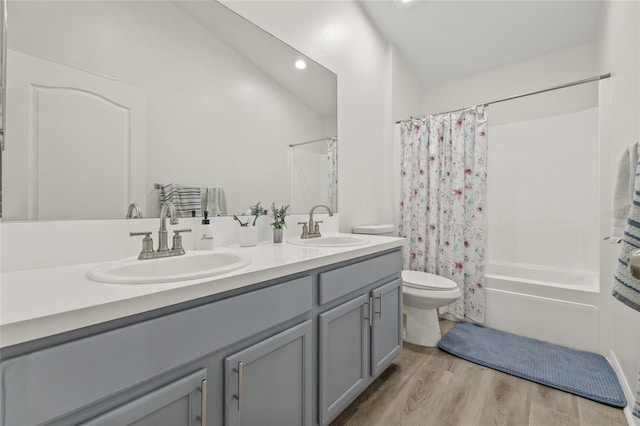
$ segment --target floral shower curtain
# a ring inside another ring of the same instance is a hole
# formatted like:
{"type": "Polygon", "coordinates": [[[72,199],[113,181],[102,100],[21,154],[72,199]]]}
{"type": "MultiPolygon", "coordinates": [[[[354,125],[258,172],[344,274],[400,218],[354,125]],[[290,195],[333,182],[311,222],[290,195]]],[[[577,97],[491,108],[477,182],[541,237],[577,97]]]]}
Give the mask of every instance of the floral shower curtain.
{"type": "Polygon", "coordinates": [[[328,175],[328,205],[333,211],[337,211],[338,185],[337,178],[338,180],[337,157],[337,137],[331,137],[327,144],[328,175]]]}
{"type": "Polygon", "coordinates": [[[486,241],[486,225],[485,208],[487,152],[487,121],[484,107],[480,106],[455,112],[425,117],[421,120],[403,124],[401,128],[401,207],[399,229],[401,235],[408,239],[408,245],[404,252],[404,269],[424,271],[449,278],[456,282],[464,294],[460,299],[447,307],[441,308],[440,313],[448,312],[458,319],[483,323],[485,306],[484,281],[486,241]]]}

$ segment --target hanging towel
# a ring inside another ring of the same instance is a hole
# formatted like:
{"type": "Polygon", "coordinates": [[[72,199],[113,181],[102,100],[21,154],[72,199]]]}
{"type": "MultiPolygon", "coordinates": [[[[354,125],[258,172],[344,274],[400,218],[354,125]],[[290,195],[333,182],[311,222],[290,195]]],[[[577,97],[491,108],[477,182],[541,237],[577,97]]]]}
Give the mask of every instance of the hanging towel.
{"type": "Polygon", "coordinates": [[[636,167],[638,163],[639,156],[638,151],[640,143],[636,142],[627,148],[623,154],[619,162],[615,185],[612,216],[613,217],[612,226],[610,237],[616,239],[622,238],[625,226],[633,198],[636,178],[636,167]]]}
{"type": "Polygon", "coordinates": [[[166,185],[162,185],[160,189],[160,206],[169,201],[173,203],[176,209],[176,213],[178,217],[192,217],[192,211],[196,211],[197,216],[202,216],[201,201],[201,191],[200,187],[194,186],[171,184],[166,185]]]}
{"type": "Polygon", "coordinates": [[[227,215],[227,206],[226,197],[223,188],[219,186],[208,187],[202,188],[202,202],[203,210],[208,212],[210,216],[218,216],[227,215]]]}
{"type": "MultiPolygon", "coordinates": [[[[622,236],[622,246],[617,268],[614,277],[614,282],[612,294],[618,300],[635,310],[640,311],[640,280],[632,276],[629,270],[628,259],[632,251],[640,248],[640,173],[640,165],[636,159],[636,165],[635,170],[631,173],[635,180],[633,193],[627,221],[622,236]]],[[[636,386],[636,401],[633,410],[633,415],[640,418],[640,370],[638,376],[638,382],[636,386]]],[[[621,195],[618,191],[618,185],[616,185],[616,196],[621,195]]],[[[625,161],[623,157],[621,164],[625,161]]],[[[622,173],[619,173],[618,179],[622,173]]]]}

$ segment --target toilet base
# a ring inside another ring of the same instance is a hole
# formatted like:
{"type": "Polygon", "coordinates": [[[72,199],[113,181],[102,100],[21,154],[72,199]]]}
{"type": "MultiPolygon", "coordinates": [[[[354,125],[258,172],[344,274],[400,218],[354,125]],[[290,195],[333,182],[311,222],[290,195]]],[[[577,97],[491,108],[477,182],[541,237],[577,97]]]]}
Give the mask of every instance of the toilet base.
{"type": "Polygon", "coordinates": [[[403,304],[404,315],[406,315],[406,330],[404,341],[416,345],[428,347],[435,347],[441,338],[441,334],[437,311],[437,309],[422,309],[416,308],[403,304]]]}

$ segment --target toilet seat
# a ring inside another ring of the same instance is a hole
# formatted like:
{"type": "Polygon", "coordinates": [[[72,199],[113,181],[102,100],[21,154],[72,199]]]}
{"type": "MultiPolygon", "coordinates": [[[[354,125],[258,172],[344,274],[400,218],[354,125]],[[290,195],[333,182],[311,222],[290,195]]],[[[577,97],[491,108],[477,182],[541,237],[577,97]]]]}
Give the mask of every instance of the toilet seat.
{"type": "Polygon", "coordinates": [[[457,289],[458,285],[450,279],[433,274],[419,271],[405,270],[401,272],[403,284],[406,287],[420,290],[439,291],[449,291],[457,289]]]}

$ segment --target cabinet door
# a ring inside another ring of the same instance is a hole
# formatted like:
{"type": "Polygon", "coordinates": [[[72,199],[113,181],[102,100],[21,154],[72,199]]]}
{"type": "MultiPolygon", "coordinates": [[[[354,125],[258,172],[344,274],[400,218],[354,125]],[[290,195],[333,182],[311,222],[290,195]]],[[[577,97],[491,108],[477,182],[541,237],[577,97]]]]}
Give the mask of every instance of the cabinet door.
{"type": "Polygon", "coordinates": [[[402,287],[400,278],[375,289],[371,292],[373,303],[373,324],[371,328],[371,375],[376,376],[391,364],[393,360],[402,351],[402,287]]]}
{"type": "Polygon", "coordinates": [[[188,376],[173,382],[89,421],[82,425],[87,426],[129,425],[142,426],[195,426],[206,425],[206,419],[201,418],[206,409],[206,402],[203,407],[203,401],[206,401],[206,369],[202,369],[188,376]]]}
{"type": "Polygon", "coordinates": [[[368,293],[360,296],[319,315],[319,333],[320,337],[319,372],[320,389],[319,404],[319,422],[324,425],[339,413],[365,387],[367,370],[369,317],[370,313],[368,293]]]}
{"type": "Polygon", "coordinates": [[[277,335],[262,341],[242,351],[225,358],[225,425],[259,425],[263,426],[306,425],[311,424],[312,397],[312,322],[308,320],[277,335]]]}

